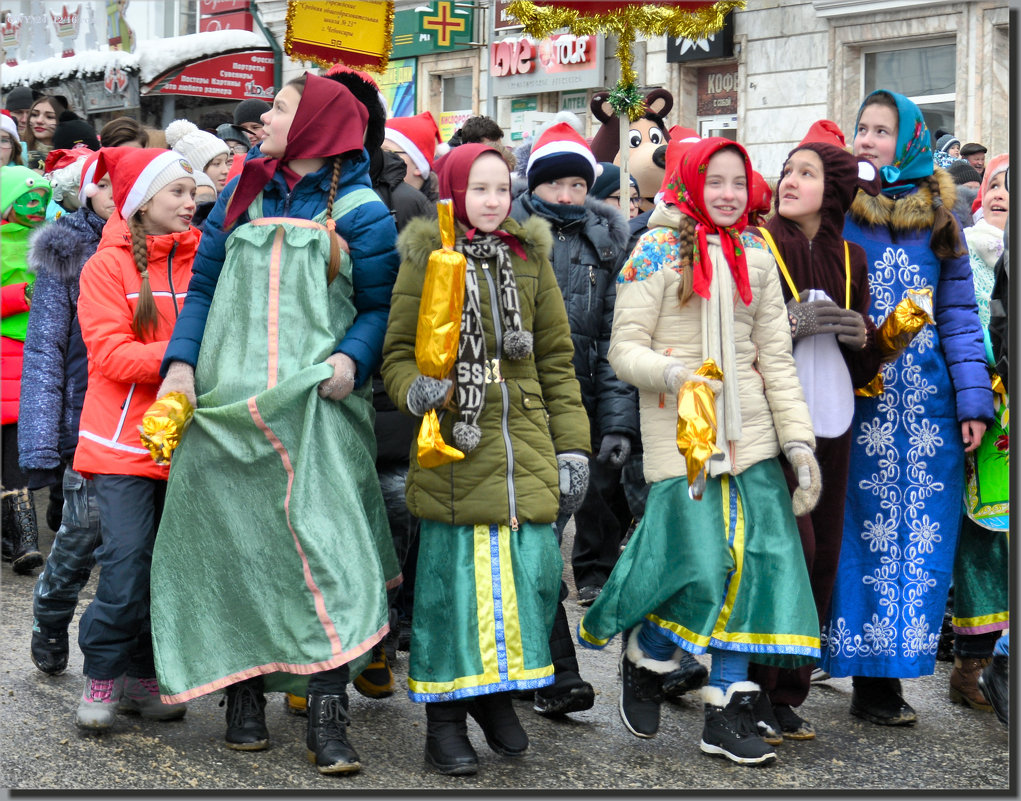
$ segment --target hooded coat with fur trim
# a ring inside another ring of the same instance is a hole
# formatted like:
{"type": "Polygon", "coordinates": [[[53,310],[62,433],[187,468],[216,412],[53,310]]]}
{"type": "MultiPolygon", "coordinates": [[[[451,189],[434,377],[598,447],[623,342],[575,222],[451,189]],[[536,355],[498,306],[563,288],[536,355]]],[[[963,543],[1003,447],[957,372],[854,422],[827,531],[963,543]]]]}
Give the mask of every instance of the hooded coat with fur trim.
{"type": "Polygon", "coordinates": [[[19,461],[33,486],[60,481],[63,461],[73,457],[78,438],[78,425],[88,379],[87,357],[77,316],[79,280],[83,265],[95,253],[100,241],[105,221],[88,208],[84,207],[38,230],[31,238],[27,265],[37,275],[25,343],[18,431],[19,461]]]}
{"type": "Polygon", "coordinates": [[[605,434],[622,434],[636,441],[638,434],[638,414],[637,393],[633,386],[618,379],[607,358],[613,321],[617,276],[628,254],[629,226],[619,210],[588,196],[584,205],[588,212],[580,221],[564,224],[539,214],[531,202],[531,194],[526,192],[514,200],[510,216],[521,223],[533,214],[551,222],[553,239],[549,257],[566,306],[575,351],[573,360],[585,407],[591,421],[591,433],[595,447],[605,434]]]}
{"type": "MultiPolygon", "coordinates": [[[[934,315],[942,349],[955,393],[958,423],[973,419],[991,422],[993,416],[992,395],[986,363],[982,327],[979,320],[970,263],[963,234],[957,223],[963,255],[941,261],[938,284],[934,289],[934,315]]],[[[933,194],[924,181],[910,192],[895,199],[882,194],[873,197],[861,192],[857,193],[848,216],[844,237],[863,246],[868,253],[886,245],[891,252],[899,247],[909,252],[913,249],[927,249],[935,217],[933,194]]],[[[938,182],[940,199],[945,208],[952,209],[956,198],[956,186],[951,176],[938,168],[934,173],[938,182]]],[[[879,291],[878,286],[871,291],[874,299],[879,291]]]]}
{"type": "MultiPolygon", "coordinates": [[[[485,403],[479,421],[482,433],[480,444],[462,460],[429,469],[420,467],[413,443],[405,497],[410,511],[419,517],[452,525],[509,524],[514,517],[520,522],[548,523],[556,520],[559,503],[559,478],[556,454],[568,451],[590,451],[589,429],[572,363],[573,347],[567,318],[557,282],[547,256],[552,244],[548,223],[534,216],[520,225],[509,217],[500,227],[520,240],[528,257],[524,259],[510,252],[519,295],[522,329],[534,333],[533,354],[522,360],[509,360],[497,351],[493,312],[482,276],[494,265],[479,266],[481,315],[488,359],[501,358],[500,368],[504,381],[485,384],[485,403]]],[[[417,219],[410,222],[397,240],[402,262],[392,298],[382,372],[387,391],[401,411],[408,414],[407,395],[412,382],[420,373],[415,360],[416,329],[422,288],[430,253],[442,246],[436,221],[417,219]]],[[[452,426],[459,418],[458,413],[442,412],[441,429],[445,443],[453,443],[452,426]]]]}

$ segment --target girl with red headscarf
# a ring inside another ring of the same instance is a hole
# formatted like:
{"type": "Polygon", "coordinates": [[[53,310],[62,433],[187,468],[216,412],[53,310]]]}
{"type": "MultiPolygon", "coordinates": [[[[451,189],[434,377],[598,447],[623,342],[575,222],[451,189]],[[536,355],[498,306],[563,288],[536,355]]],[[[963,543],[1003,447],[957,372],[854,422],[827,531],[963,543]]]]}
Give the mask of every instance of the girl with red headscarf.
{"type": "Polygon", "coordinates": [[[345,87],[334,81],[308,74],[286,84],[262,118],[265,135],[235,181],[228,183],[205,222],[192,282],[163,359],[161,397],[174,390],[183,393],[197,410],[174,454],[152,573],[153,636],[158,672],[167,698],[183,700],[226,689],[226,746],[236,750],[259,750],[268,746],[264,693],[269,689],[307,694],[307,749],[320,774],[345,774],[360,770],[359,756],[348,741],[347,685],[388,631],[387,588],[401,580],[375,471],[370,378],[379,365],[397,259],[395,223],[371,188],[364,141],[368,111],[345,87]]]}
{"type": "Polygon", "coordinates": [[[407,479],[407,506],[421,521],[408,683],[411,700],[427,704],[426,762],[448,776],[475,774],[479,762],[465,731],[468,713],[481,725],[488,745],[502,756],[522,757],[529,741],[517,718],[508,693],[552,685],[554,673],[548,642],[558,602],[562,562],[553,523],[562,509],[573,511],[586,494],[590,428],[572,363],[573,347],[566,311],[548,255],[553,243],[548,223],[534,215],[521,224],[508,216],[511,205],[509,168],[498,151],[490,146],[467,143],[446,155],[438,177],[441,197],[452,199],[457,228],[456,249],[466,257],[465,290],[456,363],[449,377],[440,379],[420,374],[415,354],[418,313],[429,254],[442,246],[436,221],[416,218],[400,233],[401,260],[384,347],[383,377],[388,394],[402,411],[418,416],[437,409],[443,440],[459,447],[465,458],[437,467],[423,468],[413,451],[407,479]]]}
{"type": "Polygon", "coordinates": [[[742,146],[715,136],[690,145],[666,183],[664,195],[619,278],[609,359],[618,376],[639,389],[645,475],[650,487],[645,513],[603,590],[579,624],[579,642],[602,649],[617,632],[624,632],[619,710],[625,726],[639,738],[656,735],[665,679],[678,668],[676,649],[713,656],[708,685],[701,690],[706,709],[701,750],[747,766],[774,762],[776,753],[757,734],[755,711],[760,695],[758,685],[747,680],[750,661],[793,667],[819,657],[819,628],[794,517],[813,507],[819,492],[812,425],[797,376],[775,261],[761,240],[744,233],[752,169],[742,146]],[[717,453],[707,461],[703,495],[697,501],[689,491],[685,455],[677,447],[678,393],[689,380],[709,384],[715,396],[717,453]],[[782,450],[801,479],[792,502],[778,458],[782,450]],[[694,372],[710,357],[722,371],[722,383],[694,372]]]}

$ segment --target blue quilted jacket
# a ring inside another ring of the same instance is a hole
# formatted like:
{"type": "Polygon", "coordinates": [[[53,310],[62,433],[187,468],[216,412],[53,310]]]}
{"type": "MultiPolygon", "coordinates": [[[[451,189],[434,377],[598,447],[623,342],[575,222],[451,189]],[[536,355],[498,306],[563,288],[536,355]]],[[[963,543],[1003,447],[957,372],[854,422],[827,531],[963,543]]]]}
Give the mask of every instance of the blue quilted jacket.
{"type": "MultiPolygon", "coordinates": [[[[392,291],[399,264],[396,242],[396,228],[389,211],[382,202],[372,201],[363,204],[337,221],[337,231],[349,245],[353,268],[355,320],[335,349],[352,358],[356,365],[356,386],[361,386],[379,368],[392,291]]],[[[229,235],[222,227],[227,203],[238,183],[236,178],[228,183],[202,227],[202,236],[188,289],[188,295],[174,329],[160,370],[164,375],[172,360],[196,365],[209,308],[224,261],[226,241],[229,235]]],[[[279,169],[263,191],[263,213],[265,217],[275,216],[311,219],[325,210],[333,165],[328,162],[322,169],[304,176],[290,191],[279,169]]],[[[336,198],[362,187],[371,189],[368,157],[364,149],[359,157],[344,160],[336,198]]],[[[246,210],[235,224],[240,225],[250,221],[246,210]]],[[[258,148],[253,148],[248,157],[259,157],[258,148]]]]}

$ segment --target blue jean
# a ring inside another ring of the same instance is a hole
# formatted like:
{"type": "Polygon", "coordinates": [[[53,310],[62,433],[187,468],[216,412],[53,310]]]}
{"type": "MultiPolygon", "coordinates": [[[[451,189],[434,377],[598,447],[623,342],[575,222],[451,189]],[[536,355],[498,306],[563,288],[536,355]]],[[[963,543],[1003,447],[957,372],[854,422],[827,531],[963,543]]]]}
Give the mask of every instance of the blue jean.
{"type": "MultiPolygon", "coordinates": [[[[732,684],[748,680],[749,656],[740,652],[709,647],[712,658],[708,684],[718,688],[725,692],[732,684]]],[[[639,632],[638,645],[646,656],[659,661],[665,661],[671,658],[676,647],[674,642],[656,626],[645,619],[639,632]]]]}
{"type": "Polygon", "coordinates": [[[80,591],[88,581],[96,561],[95,551],[101,540],[101,532],[99,508],[92,482],[69,466],[65,468],[62,482],[63,496],[62,522],[56,533],[43,571],[38,578],[34,589],[33,610],[35,622],[43,632],[65,632],[72,621],[80,591]]]}
{"type": "Polygon", "coordinates": [[[135,677],[155,677],[150,622],[150,575],[153,547],[166,495],[166,481],[125,475],[97,475],[93,480],[102,526],[102,543],[94,554],[101,569],[96,595],[82,616],[79,627],[79,646],[84,656],[84,675],[94,679],[114,679],[126,673],[135,677]]]}

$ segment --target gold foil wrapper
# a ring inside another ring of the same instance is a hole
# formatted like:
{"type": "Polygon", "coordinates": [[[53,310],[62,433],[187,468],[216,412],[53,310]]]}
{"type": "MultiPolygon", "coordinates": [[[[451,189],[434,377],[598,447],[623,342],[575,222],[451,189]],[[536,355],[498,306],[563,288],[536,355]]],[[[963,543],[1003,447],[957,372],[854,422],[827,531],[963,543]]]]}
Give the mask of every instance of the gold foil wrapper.
{"type": "MultiPolygon", "coordinates": [[[[918,290],[907,290],[904,297],[882,323],[878,327],[876,333],[876,343],[881,353],[882,363],[889,363],[896,360],[926,324],[935,324],[932,290],[928,288],[918,290]]],[[[861,397],[878,397],[884,392],[884,386],[881,371],[866,386],[856,389],[854,394],[861,397]]]]}
{"type": "MultiPolygon", "coordinates": [[[[685,457],[690,496],[695,500],[700,500],[704,489],[707,464],[711,456],[723,453],[716,445],[717,425],[714,391],[703,382],[688,380],[680,388],[678,395],[678,416],[676,440],[678,449],[685,457]]],[[[713,359],[706,359],[702,366],[695,371],[698,375],[722,381],[724,377],[713,359]]]]}
{"type": "MultiPolygon", "coordinates": [[[[422,290],[417,326],[415,350],[416,363],[421,373],[438,379],[445,378],[452,370],[457,359],[465,285],[466,258],[453,249],[456,239],[452,199],[437,202],[438,218],[442,247],[430,254],[422,290]]],[[[424,417],[418,440],[418,455],[420,466],[433,467],[464,458],[464,453],[447,445],[441,437],[437,414],[433,411],[424,417]]]]}
{"type": "Polygon", "coordinates": [[[921,290],[908,290],[903,298],[877,329],[876,340],[884,362],[894,361],[903,352],[926,323],[934,324],[932,289],[926,288],[921,290]]]}
{"type": "Polygon", "coordinates": [[[138,427],[142,444],[148,449],[153,460],[159,464],[169,464],[171,457],[193,416],[194,410],[184,394],[177,392],[171,392],[153,403],[144,414],[142,425],[138,427]]]}

